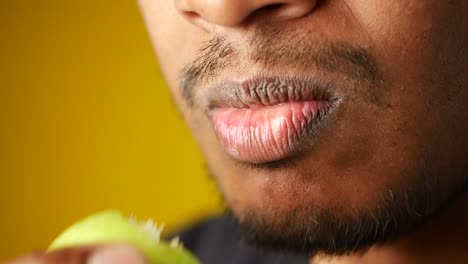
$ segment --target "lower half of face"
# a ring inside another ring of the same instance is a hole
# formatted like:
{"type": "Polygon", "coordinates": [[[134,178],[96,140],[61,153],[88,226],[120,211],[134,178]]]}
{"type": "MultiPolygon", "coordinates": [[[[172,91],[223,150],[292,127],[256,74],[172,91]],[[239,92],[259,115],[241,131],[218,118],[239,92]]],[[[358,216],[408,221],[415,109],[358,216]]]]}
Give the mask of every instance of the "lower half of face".
{"type": "MultiPolygon", "coordinates": [[[[361,250],[376,243],[383,242],[413,230],[426,221],[443,206],[446,201],[461,193],[466,188],[468,168],[465,161],[467,139],[465,134],[466,114],[459,115],[449,109],[456,105],[440,105],[445,95],[441,93],[435,98],[419,97],[418,92],[407,92],[404,96],[393,98],[380,98],[377,104],[352,99],[339,102],[324,118],[325,125],[318,128],[316,132],[299,143],[305,147],[282,159],[259,163],[251,163],[237,159],[236,153],[232,153],[212,124],[211,120],[197,122],[197,136],[212,172],[232,211],[252,239],[270,247],[295,249],[311,253],[319,251],[335,254],[347,253],[354,250],[361,250]]],[[[440,89],[427,84],[416,89],[440,89]]],[[[261,146],[265,151],[274,150],[275,146],[261,146]]],[[[416,83],[410,83],[410,88],[419,87],[416,83]]]]}
{"type": "MultiPolygon", "coordinates": [[[[254,37],[244,39],[221,32],[213,36],[197,30],[177,19],[169,18],[160,11],[159,19],[152,16],[150,4],[143,4],[161,64],[175,98],[204,153],[210,168],[233,213],[252,237],[274,247],[286,247],[314,252],[344,253],[361,249],[411,231],[430,217],[450,198],[462,192],[467,180],[468,169],[465,160],[468,153],[468,115],[466,75],[466,50],[463,29],[467,26],[462,14],[446,3],[434,10],[429,3],[417,5],[410,1],[406,9],[396,8],[404,2],[376,1],[375,6],[348,0],[349,6],[327,5],[298,24],[288,24],[280,29],[260,23],[254,37]],[[160,24],[164,21],[181,26],[188,41],[179,42],[180,34],[166,33],[152,25],[160,24]],[[205,47],[211,54],[189,52],[201,47],[201,38],[219,44],[205,47]],[[185,86],[180,84],[181,71],[185,76],[185,86]],[[336,21],[338,17],[348,17],[349,21],[336,21]],[[324,59],[316,54],[327,54],[324,59]]],[[[169,6],[159,8],[171,13],[169,6]]]]}

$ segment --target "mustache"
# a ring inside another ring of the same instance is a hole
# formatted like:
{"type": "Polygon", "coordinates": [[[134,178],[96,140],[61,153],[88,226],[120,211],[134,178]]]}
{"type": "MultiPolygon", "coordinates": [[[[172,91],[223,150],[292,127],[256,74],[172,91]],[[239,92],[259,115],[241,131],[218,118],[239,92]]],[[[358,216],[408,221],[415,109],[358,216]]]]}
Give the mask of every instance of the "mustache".
{"type": "MultiPolygon", "coordinates": [[[[262,64],[268,68],[281,67],[293,67],[301,69],[317,69],[332,73],[339,73],[363,86],[370,87],[383,83],[383,79],[371,54],[364,48],[356,45],[340,41],[335,42],[311,40],[306,36],[298,37],[282,36],[279,30],[259,30],[251,36],[247,42],[249,52],[247,58],[254,64],[262,64]]],[[[239,65],[243,54],[240,49],[225,36],[218,34],[203,44],[196,58],[182,69],[181,76],[181,83],[183,98],[192,106],[194,102],[194,90],[201,82],[205,82],[214,78],[225,69],[239,65]]]]}

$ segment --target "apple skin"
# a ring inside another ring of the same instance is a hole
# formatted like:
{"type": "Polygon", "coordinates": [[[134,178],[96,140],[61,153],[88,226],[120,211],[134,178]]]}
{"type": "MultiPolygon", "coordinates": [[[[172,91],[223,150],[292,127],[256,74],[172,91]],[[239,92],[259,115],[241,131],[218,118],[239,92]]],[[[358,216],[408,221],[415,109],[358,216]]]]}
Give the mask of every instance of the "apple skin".
{"type": "Polygon", "coordinates": [[[200,262],[189,252],[181,246],[174,247],[163,241],[156,241],[135,222],[131,221],[119,211],[114,209],[110,209],[92,215],[74,224],[67,229],[53,241],[48,250],[52,251],[70,247],[109,243],[125,243],[135,247],[145,254],[148,259],[150,264],[200,264],[200,262]]]}

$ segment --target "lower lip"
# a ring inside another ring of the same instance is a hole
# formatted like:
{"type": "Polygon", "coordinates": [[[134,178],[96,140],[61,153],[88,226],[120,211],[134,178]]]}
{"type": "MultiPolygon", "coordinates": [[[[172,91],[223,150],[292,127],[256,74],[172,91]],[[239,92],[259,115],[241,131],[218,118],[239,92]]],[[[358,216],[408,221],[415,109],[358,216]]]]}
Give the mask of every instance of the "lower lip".
{"type": "Polygon", "coordinates": [[[216,133],[219,140],[227,152],[235,159],[244,162],[257,164],[271,162],[281,160],[295,154],[307,146],[303,144],[303,139],[308,135],[319,116],[319,112],[325,108],[328,102],[316,101],[307,101],[303,102],[291,102],[272,106],[268,106],[245,108],[219,108],[214,111],[212,116],[216,133]]]}

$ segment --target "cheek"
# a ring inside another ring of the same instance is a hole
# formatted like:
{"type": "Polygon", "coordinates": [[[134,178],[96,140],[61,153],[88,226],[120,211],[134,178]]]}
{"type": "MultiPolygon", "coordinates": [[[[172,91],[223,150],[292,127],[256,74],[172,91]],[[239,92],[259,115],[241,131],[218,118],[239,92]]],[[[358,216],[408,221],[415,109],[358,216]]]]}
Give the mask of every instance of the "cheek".
{"type": "Polygon", "coordinates": [[[440,29],[446,30],[446,26],[440,26],[448,24],[445,17],[448,12],[446,1],[426,0],[427,1],[413,0],[401,1],[369,0],[365,1],[347,0],[350,11],[354,16],[367,35],[367,40],[369,47],[373,54],[378,59],[377,63],[386,76],[390,81],[399,80],[420,80],[430,66],[432,57],[437,53],[434,49],[440,41],[441,34],[440,29]]]}
{"type": "Polygon", "coordinates": [[[156,53],[160,67],[163,72],[166,81],[176,98],[180,97],[180,85],[179,80],[180,76],[180,72],[184,66],[195,58],[198,49],[205,40],[209,37],[207,33],[190,23],[181,16],[175,8],[173,1],[166,1],[140,0],[140,5],[148,31],[156,53]]]}

